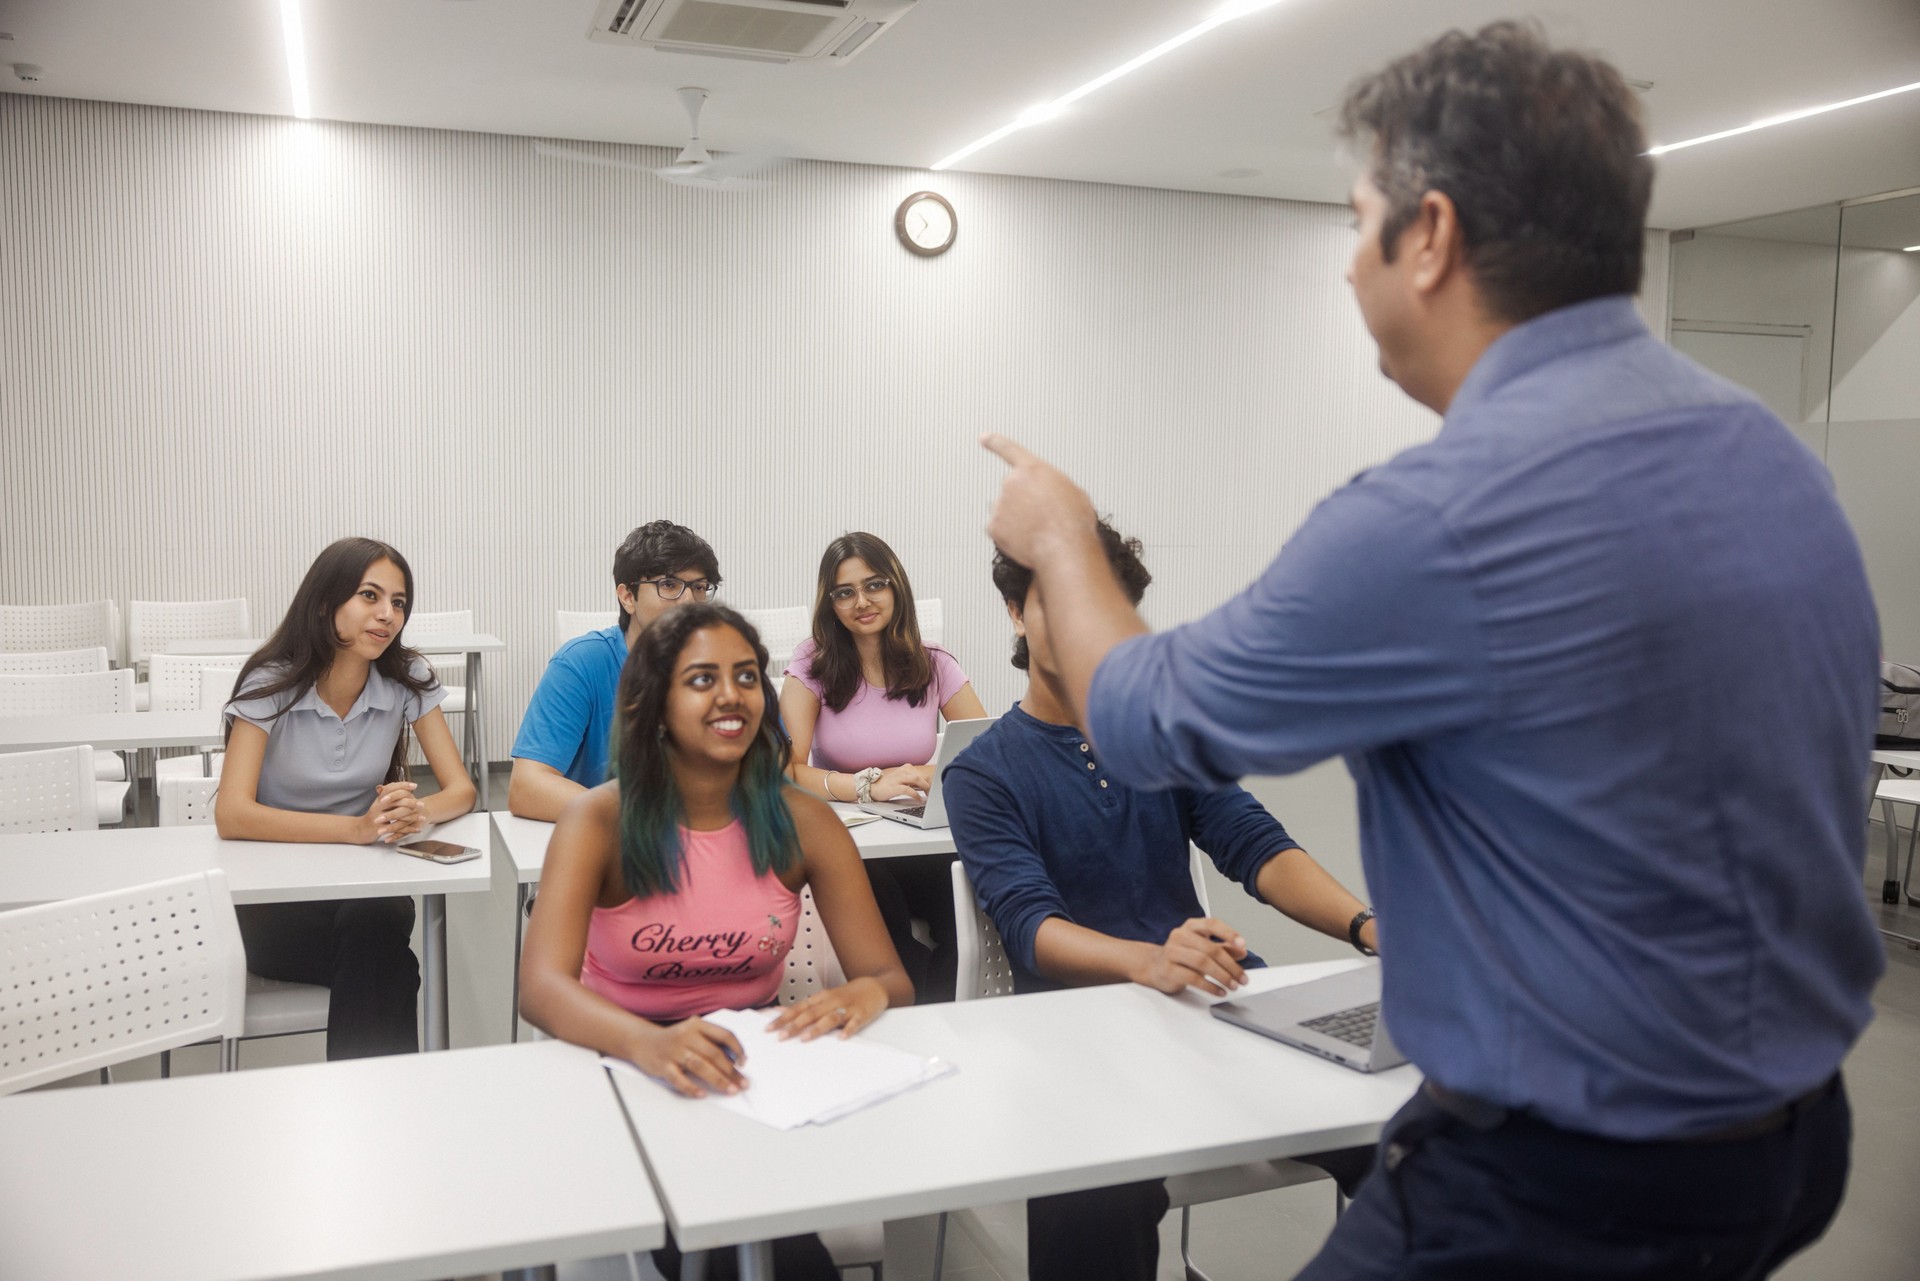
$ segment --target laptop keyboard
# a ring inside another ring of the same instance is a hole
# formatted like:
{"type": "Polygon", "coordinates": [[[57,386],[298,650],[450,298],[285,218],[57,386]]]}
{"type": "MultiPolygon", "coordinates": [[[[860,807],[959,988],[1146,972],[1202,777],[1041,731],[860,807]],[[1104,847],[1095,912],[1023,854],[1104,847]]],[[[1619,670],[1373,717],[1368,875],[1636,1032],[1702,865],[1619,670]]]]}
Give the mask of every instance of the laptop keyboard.
{"type": "Polygon", "coordinates": [[[891,812],[910,817],[924,817],[926,809],[924,804],[914,806],[898,808],[891,812]]]}
{"type": "Polygon", "coordinates": [[[1378,1001],[1304,1021],[1301,1026],[1359,1047],[1370,1047],[1373,1042],[1380,1006],[1378,1001]]]}

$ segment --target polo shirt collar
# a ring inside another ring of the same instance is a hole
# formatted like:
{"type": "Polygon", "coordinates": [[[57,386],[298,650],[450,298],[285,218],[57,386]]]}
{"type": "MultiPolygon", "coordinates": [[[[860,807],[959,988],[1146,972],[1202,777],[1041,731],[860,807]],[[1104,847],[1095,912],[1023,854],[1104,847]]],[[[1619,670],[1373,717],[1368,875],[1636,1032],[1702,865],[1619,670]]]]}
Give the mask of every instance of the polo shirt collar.
{"type": "Polygon", "coordinates": [[[377,668],[370,666],[366,683],[345,718],[340,718],[318,693],[317,684],[309,688],[304,695],[291,706],[289,710],[310,710],[327,717],[349,721],[367,711],[387,711],[397,705],[398,691],[397,683],[384,676],[377,668]]]}
{"type": "Polygon", "coordinates": [[[1468,373],[1449,406],[1445,419],[1450,423],[1495,395],[1502,387],[1549,362],[1570,354],[1648,334],[1630,295],[1608,295],[1551,311],[1512,328],[1490,345],[1468,373]]]}

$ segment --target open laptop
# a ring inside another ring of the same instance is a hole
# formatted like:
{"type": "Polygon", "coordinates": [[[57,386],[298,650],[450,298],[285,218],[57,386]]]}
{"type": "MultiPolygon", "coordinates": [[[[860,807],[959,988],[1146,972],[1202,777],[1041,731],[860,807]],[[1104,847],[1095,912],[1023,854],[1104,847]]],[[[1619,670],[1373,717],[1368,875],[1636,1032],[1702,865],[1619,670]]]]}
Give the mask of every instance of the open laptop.
{"type": "Polygon", "coordinates": [[[1228,1022],[1363,1072],[1383,1071],[1408,1061],[1393,1043],[1380,1016],[1381,984],[1379,964],[1375,963],[1354,970],[1249,996],[1216,1002],[1210,1013],[1228,1022]]]}
{"type": "Polygon", "coordinates": [[[941,779],[948,765],[981,733],[995,722],[995,717],[947,721],[940,733],[933,763],[933,779],[924,800],[873,801],[859,806],[864,811],[920,828],[940,828],[949,826],[942,792],[941,779]]]}

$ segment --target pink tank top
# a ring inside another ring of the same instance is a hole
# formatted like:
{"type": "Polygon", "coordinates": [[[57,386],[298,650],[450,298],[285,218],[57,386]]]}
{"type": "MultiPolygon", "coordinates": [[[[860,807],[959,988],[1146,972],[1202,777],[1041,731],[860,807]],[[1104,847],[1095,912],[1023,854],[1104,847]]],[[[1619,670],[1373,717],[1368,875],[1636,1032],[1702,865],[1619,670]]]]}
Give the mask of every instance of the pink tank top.
{"type": "Polygon", "coordinates": [[[654,1021],[674,1021],[723,1009],[760,1007],[774,1001],[796,933],[801,900],[772,873],[755,876],[744,826],[738,821],[710,833],[681,828],[682,860],[679,891],[593,910],[581,978],[584,986],[638,1015],[654,1021]]]}

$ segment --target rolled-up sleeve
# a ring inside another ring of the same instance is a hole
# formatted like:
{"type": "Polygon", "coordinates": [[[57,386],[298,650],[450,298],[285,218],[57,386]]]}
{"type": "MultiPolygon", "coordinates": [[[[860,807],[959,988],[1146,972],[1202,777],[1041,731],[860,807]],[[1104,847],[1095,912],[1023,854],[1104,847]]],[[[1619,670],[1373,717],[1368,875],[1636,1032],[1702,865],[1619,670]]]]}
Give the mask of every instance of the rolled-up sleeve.
{"type": "Polygon", "coordinates": [[[1301,846],[1271,814],[1248,792],[1236,786],[1213,792],[1183,792],[1183,808],[1192,840],[1208,856],[1223,875],[1241,885],[1252,898],[1261,899],[1256,883],[1260,870],[1274,854],[1301,846]]]}
{"type": "Polygon", "coordinates": [[[1035,962],[1035,940],[1041,924],[1050,916],[1073,919],[1018,811],[1011,793],[997,779],[957,761],[941,777],[955,844],[978,899],[994,923],[1016,964],[1030,975],[1040,973],[1035,962]]]}
{"type": "Polygon", "coordinates": [[[1440,733],[1478,718],[1491,697],[1484,640],[1465,555],[1435,509],[1403,488],[1361,479],[1325,500],[1252,586],[1196,622],[1161,633],[1134,637],[1111,652],[1096,672],[1089,701],[1088,728],[1112,774],[1131,786],[1217,788],[1251,773],[1294,773],[1328,757],[1440,733]]]}

